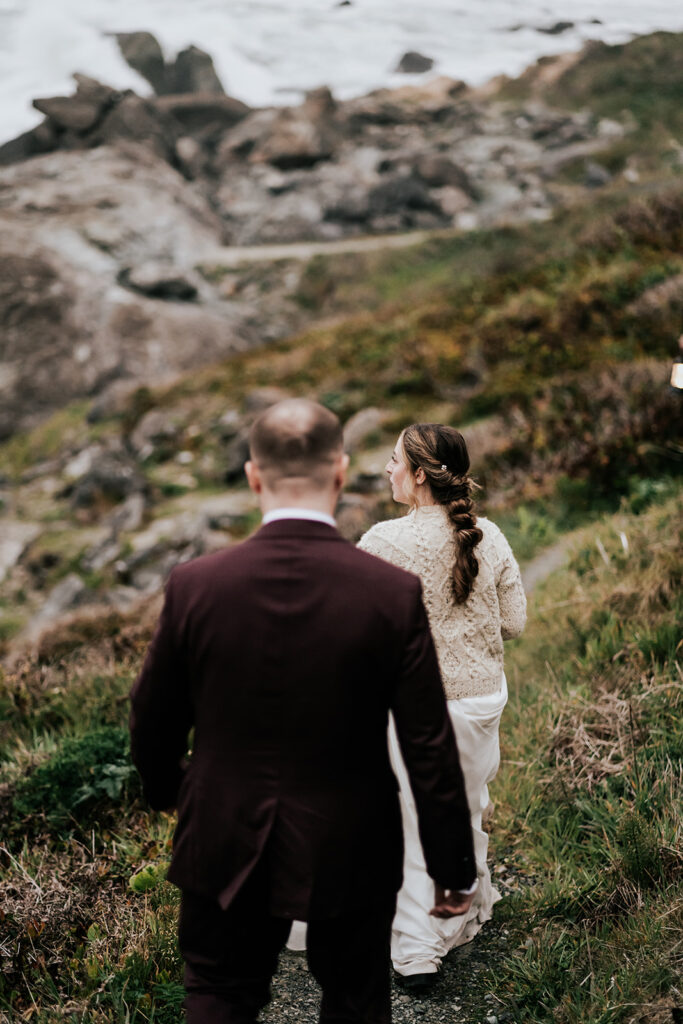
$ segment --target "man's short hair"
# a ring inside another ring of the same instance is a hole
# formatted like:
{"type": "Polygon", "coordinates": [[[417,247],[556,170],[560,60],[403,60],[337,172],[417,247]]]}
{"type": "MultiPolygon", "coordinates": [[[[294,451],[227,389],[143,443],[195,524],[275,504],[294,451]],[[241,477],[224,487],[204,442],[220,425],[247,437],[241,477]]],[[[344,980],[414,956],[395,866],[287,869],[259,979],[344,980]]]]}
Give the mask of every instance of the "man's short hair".
{"type": "Polygon", "coordinates": [[[271,406],[256,419],[250,430],[249,445],[251,456],[270,483],[288,478],[305,478],[322,485],[326,480],[329,470],[343,449],[343,437],[341,424],[337,416],[320,404],[304,399],[289,399],[271,406]]]}

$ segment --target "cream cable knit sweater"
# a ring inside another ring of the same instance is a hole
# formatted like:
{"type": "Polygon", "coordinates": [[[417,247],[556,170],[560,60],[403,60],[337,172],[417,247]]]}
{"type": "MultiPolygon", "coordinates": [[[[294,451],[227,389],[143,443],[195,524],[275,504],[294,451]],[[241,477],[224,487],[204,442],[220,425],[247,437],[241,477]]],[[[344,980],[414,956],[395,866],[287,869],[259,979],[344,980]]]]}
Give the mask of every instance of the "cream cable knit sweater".
{"type": "Polygon", "coordinates": [[[437,505],[420,506],[401,518],[377,523],[360,539],[359,548],[418,575],[422,582],[424,600],[438,656],[447,700],[497,692],[500,688],[503,668],[503,640],[518,636],[523,630],[526,618],[526,601],[519,568],[506,539],[498,527],[485,518],[477,517],[477,526],[483,531],[483,538],[475,549],[480,569],[465,605],[456,605],[451,593],[450,573],[454,558],[454,535],[445,509],[437,505]]]}

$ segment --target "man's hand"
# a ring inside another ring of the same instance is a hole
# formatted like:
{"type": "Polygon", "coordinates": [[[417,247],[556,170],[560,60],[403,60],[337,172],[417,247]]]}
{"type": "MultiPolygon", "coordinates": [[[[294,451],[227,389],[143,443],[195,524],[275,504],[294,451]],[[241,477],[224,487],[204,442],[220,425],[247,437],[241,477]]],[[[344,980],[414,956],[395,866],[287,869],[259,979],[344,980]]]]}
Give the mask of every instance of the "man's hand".
{"type": "Polygon", "coordinates": [[[429,911],[430,915],[441,919],[446,919],[465,914],[470,907],[473,899],[474,893],[467,895],[451,890],[447,890],[435,883],[435,906],[429,911]]]}

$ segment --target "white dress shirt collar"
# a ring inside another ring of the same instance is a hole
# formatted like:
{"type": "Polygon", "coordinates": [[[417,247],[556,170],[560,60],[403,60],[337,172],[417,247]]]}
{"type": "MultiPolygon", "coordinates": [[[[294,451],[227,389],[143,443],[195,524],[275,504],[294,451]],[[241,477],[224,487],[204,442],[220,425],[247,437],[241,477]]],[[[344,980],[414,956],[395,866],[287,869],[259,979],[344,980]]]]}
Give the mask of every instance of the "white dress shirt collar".
{"type": "Polygon", "coordinates": [[[267,525],[272,522],[287,519],[309,520],[326,524],[336,529],[336,522],[332,516],[317,510],[294,507],[284,507],[282,508],[274,509],[264,514],[262,522],[262,525],[267,525]]]}

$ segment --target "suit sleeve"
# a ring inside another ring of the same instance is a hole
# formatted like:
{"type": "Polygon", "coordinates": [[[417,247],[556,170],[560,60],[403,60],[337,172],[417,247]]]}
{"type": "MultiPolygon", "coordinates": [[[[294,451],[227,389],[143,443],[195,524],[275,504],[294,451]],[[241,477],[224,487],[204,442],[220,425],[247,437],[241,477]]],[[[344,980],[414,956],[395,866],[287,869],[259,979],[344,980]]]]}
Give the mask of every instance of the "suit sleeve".
{"type": "Polygon", "coordinates": [[[415,801],[421,842],[429,875],[446,889],[467,890],[477,878],[469,811],[456,742],[448,712],[435,650],[422,600],[420,583],[415,580],[415,597],[392,708],[399,742],[415,801]]]}
{"type": "Polygon", "coordinates": [[[180,628],[175,611],[173,573],[168,581],[163,609],[141,671],[131,691],[130,733],[132,759],[141,776],[145,796],[153,809],[164,810],[173,808],[176,804],[181,781],[185,771],[189,732],[192,726],[192,712],[186,666],[179,634],[180,628]]]}

